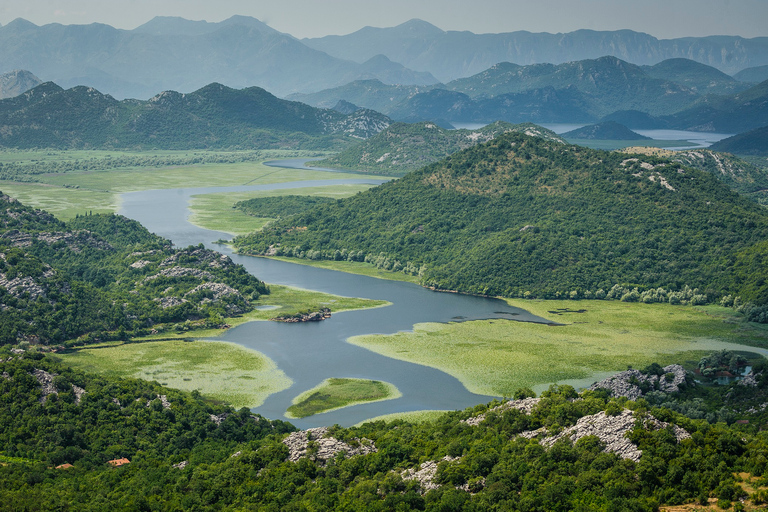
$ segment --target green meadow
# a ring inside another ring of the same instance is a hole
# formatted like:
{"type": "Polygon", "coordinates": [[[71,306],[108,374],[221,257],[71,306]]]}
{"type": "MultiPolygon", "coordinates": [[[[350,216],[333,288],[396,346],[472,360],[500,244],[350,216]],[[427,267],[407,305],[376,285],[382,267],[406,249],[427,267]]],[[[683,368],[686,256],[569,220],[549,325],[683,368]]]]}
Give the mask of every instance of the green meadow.
{"type": "Polygon", "coordinates": [[[628,365],[642,367],[653,362],[695,364],[701,356],[723,348],[745,349],[743,345],[768,348],[768,331],[764,327],[737,321],[728,316],[729,310],[713,306],[706,308],[606,301],[540,301],[508,300],[510,304],[561,324],[557,326],[505,320],[491,320],[444,324],[434,323],[417,324],[413,331],[389,335],[371,335],[352,337],[349,342],[387,356],[436,368],[455,376],[472,392],[500,396],[510,396],[520,387],[530,387],[539,392],[554,382],[585,386],[595,379],[626,369],[628,365]]]}
{"type": "MultiPolygon", "coordinates": [[[[327,186],[260,191],[204,194],[193,196],[190,207],[191,212],[190,222],[200,227],[213,230],[225,232],[234,235],[242,235],[261,229],[274,219],[251,216],[232,206],[237,202],[260,197],[292,195],[315,196],[321,196],[335,198],[349,197],[359,192],[369,189],[373,185],[331,185],[327,186]]],[[[332,176],[337,179],[341,176],[326,173],[325,177],[332,176]]]]}
{"type": "Polygon", "coordinates": [[[296,397],[287,411],[286,416],[290,418],[301,418],[361,403],[388,400],[398,398],[403,394],[392,384],[375,380],[344,378],[331,378],[325,380],[320,384],[296,397]]]}
{"type": "Polygon", "coordinates": [[[112,375],[125,378],[137,378],[153,381],[175,388],[188,391],[198,390],[205,397],[227,403],[237,408],[260,406],[267,396],[287,388],[293,383],[270,359],[257,352],[246,349],[234,344],[217,341],[200,341],[188,342],[180,340],[171,340],[85,348],[58,356],[67,364],[85,371],[112,375]]]}

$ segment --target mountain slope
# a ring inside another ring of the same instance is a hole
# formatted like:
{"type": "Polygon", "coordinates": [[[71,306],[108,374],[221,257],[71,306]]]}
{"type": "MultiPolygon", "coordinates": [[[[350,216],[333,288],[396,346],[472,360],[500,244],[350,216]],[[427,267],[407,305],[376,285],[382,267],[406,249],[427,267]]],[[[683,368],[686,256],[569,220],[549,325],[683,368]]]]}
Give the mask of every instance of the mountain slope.
{"type": "MultiPolygon", "coordinates": [[[[554,297],[564,293],[608,290],[615,282],[645,288],[658,287],[679,288],[686,284],[704,289],[711,296],[745,291],[728,266],[729,258],[768,237],[768,213],[758,205],[735,194],[709,174],[667,160],[591,150],[512,133],[450,156],[442,161],[354,197],[282,221],[260,233],[236,239],[236,247],[245,252],[303,255],[310,249],[314,257],[362,256],[387,268],[420,273],[424,284],[439,288],[494,295],[554,297]]],[[[753,292],[750,300],[761,298],[753,292]]]]}
{"type": "Polygon", "coordinates": [[[643,71],[650,77],[673,82],[690,89],[699,94],[733,94],[749,88],[749,84],[743,83],[715,68],[686,58],[669,59],[652,66],[642,66],[643,71]]]}
{"type": "Polygon", "coordinates": [[[768,156],[768,126],[764,126],[747,132],[738,134],[728,138],[719,141],[711,146],[712,150],[732,153],[742,155],[768,156]]]}
{"type": "Polygon", "coordinates": [[[235,147],[277,147],[286,146],[325,147],[336,144],[350,137],[367,138],[389,125],[389,119],[376,112],[361,110],[345,115],[335,111],[317,109],[301,103],[278,99],[263,89],[255,87],[237,90],[218,84],[211,84],[190,94],[167,91],[157,95],[148,101],[130,100],[119,101],[92,88],[80,87],[66,90],[47,82],[16,98],[0,100],[0,145],[8,147],[152,147],[168,149],[176,148],[235,147]]]}
{"type": "Polygon", "coordinates": [[[395,123],[375,136],[330,157],[312,164],[319,166],[360,171],[393,176],[399,176],[437,161],[453,153],[490,140],[503,133],[510,132],[519,132],[564,143],[564,141],[552,131],[530,123],[517,125],[501,122],[493,123],[476,130],[447,130],[429,122],[422,122],[413,124],[395,123]]]}
{"type": "Polygon", "coordinates": [[[10,197],[0,194],[0,338],[0,344],[14,344],[22,340],[51,344],[79,338],[79,343],[101,339],[123,339],[130,333],[138,336],[173,328],[174,323],[188,321],[196,328],[218,326],[226,318],[254,309],[251,301],[270,290],[265,285],[227,257],[200,247],[173,249],[170,242],[150,233],[136,222],[117,215],[79,217],[67,223],[60,222],[46,212],[27,207],[10,197]]]}
{"type": "Polygon", "coordinates": [[[41,80],[29,71],[21,70],[16,70],[0,75],[0,99],[15,97],[41,84],[41,80]]]}

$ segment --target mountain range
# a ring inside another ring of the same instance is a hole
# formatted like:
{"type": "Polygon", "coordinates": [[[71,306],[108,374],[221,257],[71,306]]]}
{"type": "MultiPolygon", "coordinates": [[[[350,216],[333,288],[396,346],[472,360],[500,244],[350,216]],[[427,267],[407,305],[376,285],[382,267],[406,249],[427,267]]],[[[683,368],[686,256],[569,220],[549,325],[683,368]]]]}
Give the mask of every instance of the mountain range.
{"type": "Polygon", "coordinates": [[[177,149],[222,147],[241,148],[289,147],[330,148],[348,145],[349,141],[369,137],[387,127],[391,120],[377,112],[362,109],[346,115],[331,109],[319,109],[300,103],[280,99],[258,87],[236,90],[214,83],[189,94],[167,91],[159,94],[146,101],[136,100],[119,101],[90,87],[80,86],[66,90],[51,82],[46,82],[17,97],[0,101],[0,146],[21,148],[51,147],[66,148],[152,148],[177,149]]]}
{"type": "Polygon", "coordinates": [[[160,16],[133,30],[121,30],[104,24],[76,25],[51,24],[39,26],[19,18],[0,28],[0,73],[27,68],[45,81],[53,81],[66,88],[81,85],[92,86],[117,98],[148,98],[162,90],[190,92],[214,81],[235,88],[259,86],[281,97],[296,92],[308,93],[343,85],[356,80],[377,79],[387,84],[426,85],[471,76],[504,61],[525,65],[539,63],[555,64],[611,56],[639,65],[651,66],[670,58],[688,58],[728,73],[768,65],[768,39],[725,36],[659,40],[646,34],[626,30],[601,32],[581,30],[565,34],[518,32],[497,34],[445,31],[418,19],[390,28],[365,28],[348,35],[299,40],[251,17],[235,16],[219,23],[212,23],[160,16]]]}
{"type": "Polygon", "coordinates": [[[133,30],[120,30],[104,24],[76,25],[53,24],[38,26],[22,19],[17,19],[0,28],[0,72],[26,68],[47,81],[53,81],[66,88],[87,84],[118,98],[148,98],[162,90],[193,91],[212,82],[220,82],[235,89],[258,85],[280,96],[297,91],[318,90],[365,78],[376,78],[386,82],[417,84],[438,82],[429,73],[412,71],[381,56],[373,56],[362,63],[339,59],[308,47],[290,35],[279,32],[254,18],[235,16],[219,23],[196,22],[177,18],[158,17],[133,30]]]}
{"type": "Polygon", "coordinates": [[[366,27],[351,34],[301,40],[307,45],[339,58],[362,62],[375,55],[382,54],[407,67],[429,72],[444,82],[478,73],[500,62],[512,62],[522,65],[541,63],[557,64],[609,55],[640,65],[653,65],[670,58],[687,58],[716,68],[726,73],[735,73],[745,68],[768,64],[768,37],[747,39],[735,36],[694,37],[660,40],[650,35],[629,30],[607,31],[578,30],[573,32],[556,34],[521,31],[497,34],[476,34],[465,31],[444,31],[422,20],[415,19],[394,27],[388,28],[366,27]]]}

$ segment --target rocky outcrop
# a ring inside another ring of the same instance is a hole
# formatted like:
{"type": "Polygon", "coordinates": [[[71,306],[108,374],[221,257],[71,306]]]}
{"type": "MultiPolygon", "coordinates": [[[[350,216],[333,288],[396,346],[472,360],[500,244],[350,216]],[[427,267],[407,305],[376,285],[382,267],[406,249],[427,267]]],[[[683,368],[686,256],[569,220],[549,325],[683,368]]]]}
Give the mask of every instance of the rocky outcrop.
{"type": "Polygon", "coordinates": [[[308,457],[321,464],[343,452],[348,456],[363,455],[378,452],[371,439],[355,439],[355,446],[349,444],[327,435],[329,430],[326,426],[292,433],[282,441],[289,449],[288,460],[295,462],[304,457],[308,457]]]}
{"type": "Polygon", "coordinates": [[[80,386],[73,385],[72,390],[75,396],[75,404],[78,405],[81,403],[82,398],[86,393],[85,389],[78,387],[80,386]]]}
{"type": "Polygon", "coordinates": [[[150,281],[162,277],[180,278],[183,277],[192,277],[206,281],[214,280],[214,276],[210,273],[206,271],[194,268],[173,266],[175,267],[167,268],[162,270],[157,274],[149,276],[144,281],[150,281]]]}
{"type": "Polygon", "coordinates": [[[290,323],[322,321],[331,317],[331,310],[328,308],[322,308],[321,310],[313,312],[301,313],[290,316],[280,316],[270,319],[274,321],[290,323]]]}
{"type": "Polygon", "coordinates": [[[189,463],[189,461],[185,461],[187,460],[183,461],[173,465],[172,467],[175,469],[184,469],[189,463]]]}
{"type": "Polygon", "coordinates": [[[159,395],[153,400],[148,400],[145,407],[149,408],[154,401],[159,399],[161,402],[163,409],[169,410],[171,408],[171,404],[168,400],[166,395],[159,395]]]}
{"type": "MultiPolygon", "coordinates": [[[[503,403],[489,410],[488,412],[492,412],[501,413],[506,410],[515,409],[520,411],[526,414],[530,414],[535,407],[540,402],[540,398],[526,398],[519,400],[511,400],[503,403]]],[[[477,426],[485,420],[487,413],[484,413],[461,421],[471,426],[477,426]]]]}
{"type": "Polygon", "coordinates": [[[58,394],[58,390],[53,382],[55,375],[39,369],[34,369],[32,373],[33,375],[38,381],[40,383],[42,395],[40,399],[41,403],[45,403],[49,395],[54,394],[58,394]]]}
{"type": "Polygon", "coordinates": [[[215,415],[212,414],[208,417],[210,417],[211,421],[215,423],[218,427],[229,415],[229,413],[221,413],[223,414],[215,415]]]}
{"type": "Polygon", "coordinates": [[[631,400],[636,400],[644,395],[643,387],[647,387],[651,390],[659,390],[668,393],[674,393],[679,392],[680,386],[686,383],[686,371],[682,366],[675,364],[663,367],[664,375],[645,374],[634,369],[621,372],[594,384],[589,388],[590,390],[605,389],[609,390],[614,397],[626,397],[631,400]]]}
{"type": "Polygon", "coordinates": [[[423,492],[437,489],[441,486],[434,481],[438,468],[439,462],[444,461],[451,463],[459,461],[461,457],[444,456],[440,461],[427,461],[421,464],[418,469],[413,468],[407,469],[400,473],[403,480],[417,480],[423,492]]]}
{"type": "Polygon", "coordinates": [[[740,386],[753,387],[757,387],[758,385],[757,375],[756,376],[752,371],[736,383],[740,386]]]}
{"type": "MultiPolygon", "coordinates": [[[[575,425],[567,428],[555,435],[543,437],[539,441],[542,445],[548,448],[555,444],[559,439],[568,438],[573,443],[586,436],[596,436],[601,442],[605,443],[605,451],[636,462],[640,460],[642,453],[625,435],[635,427],[636,421],[633,411],[625,409],[620,414],[613,416],[608,415],[604,412],[580,418],[575,425]]],[[[656,430],[668,427],[667,423],[648,417],[644,422],[645,428],[656,430]]],[[[691,437],[689,433],[676,425],[671,425],[678,442],[691,437]]],[[[534,438],[547,434],[545,429],[521,433],[521,437],[534,438]]]]}
{"type": "Polygon", "coordinates": [[[177,306],[186,302],[186,300],[173,296],[169,297],[157,297],[152,300],[158,302],[161,308],[165,309],[177,306]]]}

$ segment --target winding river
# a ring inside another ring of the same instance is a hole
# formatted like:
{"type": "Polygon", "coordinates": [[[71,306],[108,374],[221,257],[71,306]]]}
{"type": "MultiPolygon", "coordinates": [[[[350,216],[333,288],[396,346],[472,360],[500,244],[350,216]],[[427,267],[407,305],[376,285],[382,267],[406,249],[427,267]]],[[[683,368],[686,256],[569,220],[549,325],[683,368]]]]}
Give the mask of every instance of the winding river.
{"type": "Polygon", "coordinates": [[[350,425],[381,414],[429,409],[459,409],[488,401],[493,397],[471,394],[457,379],[439,370],[386,357],[345,342],[351,336],[376,333],[389,334],[412,329],[415,323],[498,318],[547,322],[523,310],[511,307],[501,300],[450,293],[435,292],[411,283],[385,280],[267,259],[233,254],[228,247],[209,245],[217,239],[229,238],[228,234],[200,228],[188,222],[190,198],[195,195],[219,192],[248,191],[311,187],[341,184],[380,184],[386,179],[336,179],[332,180],[303,181],[256,186],[222,187],[156,190],[122,194],[121,213],[140,222],[152,232],[170,239],[179,247],[202,243],[216,250],[230,255],[235,262],[243,264],[247,270],[266,282],[320,291],[337,295],[385,300],[393,304],[385,307],[338,313],[323,322],[302,323],[252,322],[231,329],[219,338],[260,352],[271,358],[294,383],[291,387],[268,397],[264,404],[253,410],[269,418],[286,419],[284,413],[294,397],[330,377],[375,379],[393,383],[402,393],[402,398],[353,406],[301,419],[289,420],[300,428],[333,424],[350,425]]]}

